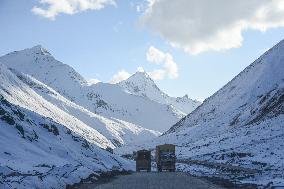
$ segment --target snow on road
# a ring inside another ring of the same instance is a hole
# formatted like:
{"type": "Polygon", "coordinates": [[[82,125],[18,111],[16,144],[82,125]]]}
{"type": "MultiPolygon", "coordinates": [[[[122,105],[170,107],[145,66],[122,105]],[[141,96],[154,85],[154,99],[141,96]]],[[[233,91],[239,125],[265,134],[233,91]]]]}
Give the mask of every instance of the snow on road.
{"type": "Polygon", "coordinates": [[[119,176],[110,182],[97,186],[91,184],[87,186],[85,185],[81,189],[190,189],[221,189],[221,188],[205,180],[200,179],[191,176],[185,173],[179,172],[172,173],[168,172],[157,173],[155,172],[148,173],[146,172],[139,173],[135,173],[130,175],[119,176]]]}

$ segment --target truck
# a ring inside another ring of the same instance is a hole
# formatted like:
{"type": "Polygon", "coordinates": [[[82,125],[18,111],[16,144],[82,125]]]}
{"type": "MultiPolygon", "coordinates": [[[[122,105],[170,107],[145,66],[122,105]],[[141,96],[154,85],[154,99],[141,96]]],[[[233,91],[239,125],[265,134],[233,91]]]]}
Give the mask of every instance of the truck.
{"type": "Polygon", "coordinates": [[[144,170],[148,172],[152,171],[151,170],[151,151],[147,150],[140,150],[136,152],[136,171],[139,172],[142,170],[144,170]]]}
{"type": "Polygon", "coordinates": [[[175,145],[171,144],[162,144],[164,145],[160,145],[156,146],[156,152],[155,157],[156,155],[156,160],[157,168],[158,172],[162,172],[164,170],[171,171],[169,172],[174,172],[175,170],[176,157],[175,154],[175,145]]]}

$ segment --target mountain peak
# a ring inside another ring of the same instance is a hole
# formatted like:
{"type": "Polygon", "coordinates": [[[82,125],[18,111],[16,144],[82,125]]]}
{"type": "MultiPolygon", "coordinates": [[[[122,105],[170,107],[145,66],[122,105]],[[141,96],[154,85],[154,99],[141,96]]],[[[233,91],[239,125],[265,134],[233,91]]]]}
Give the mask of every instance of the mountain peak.
{"type": "Polygon", "coordinates": [[[132,78],[132,76],[139,77],[150,78],[150,77],[147,72],[143,71],[138,71],[131,76],[132,78]]]}
{"type": "Polygon", "coordinates": [[[137,94],[143,96],[148,96],[148,93],[161,93],[160,89],[157,87],[155,83],[147,73],[148,72],[141,71],[137,71],[137,72],[125,80],[120,82],[119,85],[121,86],[130,92],[134,94],[137,94]]]}
{"type": "Polygon", "coordinates": [[[158,87],[148,74],[145,72],[138,71],[127,79],[128,80],[121,81],[118,85],[125,89],[128,92],[132,94],[144,97],[146,97],[151,100],[157,102],[161,104],[164,104],[175,107],[175,111],[180,113],[183,115],[185,115],[193,110],[202,103],[199,103],[201,102],[191,100],[187,95],[180,97],[174,98],[176,97],[171,97],[159,89],[158,87]]]}
{"type": "Polygon", "coordinates": [[[137,84],[146,84],[155,85],[155,83],[148,74],[147,72],[143,71],[138,71],[135,73],[127,79],[124,81],[122,81],[122,83],[126,82],[130,83],[129,82],[137,84]]]}
{"type": "Polygon", "coordinates": [[[45,49],[42,45],[37,45],[33,47],[25,50],[30,51],[37,54],[46,55],[51,55],[49,51],[45,49]]]}
{"type": "Polygon", "coordinates": [[[43,48],[42,45],[39,44],[34,46],[30,49],[42,49],[43,48]]]}

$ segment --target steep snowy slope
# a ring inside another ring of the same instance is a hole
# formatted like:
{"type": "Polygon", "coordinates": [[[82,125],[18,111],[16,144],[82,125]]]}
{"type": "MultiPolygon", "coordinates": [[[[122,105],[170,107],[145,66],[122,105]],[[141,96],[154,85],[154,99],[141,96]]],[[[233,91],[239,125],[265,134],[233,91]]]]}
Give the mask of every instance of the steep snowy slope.
{"type": "Polygon", "coordinates": [[[158,88],[154,82],[146,72],[136,72],[135,74],[130,77],[126,80],[120,82],[118,85],[121,86],[126,89],[129,93],[145,97],[147,97],[152,100],[160,103],[163,104],[171,105],[177,109],[181,112],[187,114],[191,112],[198,107],[201,103],[201,102],[194,100],[190,99],[186,94],[184,97],[176,97],[178,98],[171,97],[166,94],[158,88]]]}
{"type": "Polygon", "coordinates": [[[284,73],[284,41],[282,41],[263,55],[243,71],[230,82],[211,97],[209,98],[197,109],[171,128],[167,133],[178,131],[187,127],[202,125],[211,125],[222,128],[224,126],[228,126],[233,127],[247,125],[259,122],[268,118],[275,117],[283,113],[284,73]]]}
{"type": "Polygon", "coordinates": [[[81,94],[80,89],[82,89],[82,86],[87,85],[87,81],[81,76],[71,67],[60,62],[54,59],[54,57],[45,49],[39,45],[32,48],[19,51],[15,51],[4,56],[0,58],[0,62],[4,63],[9,67],[30,75],[40,81],[51,87],[65,96],[68,96],[71,100],[75,97],[79,98],[84,94],[81,94]],[[71,97],[67,95],[72,95],[71,97]]]}
{"type": "Polygon", "coordinates": [[[65,126],[79,135],[94,143],[100,147],[104,148],[109,147],[114,147],[112,143],[104,136],[94,129],[90,127],[74,116],[70,115],[53,104],[49,102],[30,88],[29,86],[24,83],[4,65],[0,63],[0,93],[5,99],[14,104],[31,111],[36,112],[40,115],[51,119],[56,122],[65,126]]]}
{"type": "Polygon", "coordinates": [[[128,162],[101,149],[110,146],[114,146],[107,139],[95,130],[89,127],[73,117],[67,114],[43,99],[22,82],[9,70],[4,65],[0,64],[0,147],[0,188],[24,188],[65,188],[66,185],[76,183],[94,173],[109,171],[115,166],[121,169],[132,169],[132,165],[128,162]]]}
{"type": "Polygon", "coordinates": [[[147,98],[131,94],[127,92],[121,87],[116,85],[104,83],[99,83],[90,87],[92,92],[88,94],[94,94],[98,95],[101,100],[94,104],[85,104],[85,106],[94,111],[106,117],[119,119],[122,120],[139,125],[145,128],[154,130],[162,132],[166,130],[177,120],[185,116],[183,113],[175,109],[173,106],[159,103],[151,100],[147,98]],[[101,108],[93,108],[97,106],[102,104],[101,108]]]}
{"type": "Polygon", "coordinates": [[[40,46],[36,46],[32,48],[20,51],[16,51],[8,54],[0,58],[0,61],[9,67],[33,77],[39,81],[50,87],[69,100],[86,109],[93,113],[97,113],[112,120],[121,120],[149,129],[159,131],[165,131],[180,119],[186,115],[185,113],[191,110],[194,107],[189,105],[190,109],[182,108],[189,102],[184,98],[175,99],[169,97],[163,93],[159,96],[163,99],[157,101],[158,95],[155,100],[145,97],[138,94],[130,93],[120,86],[104,83],[100,83],[93,85],[88,85],[87,81],[70,67],[54,59],[45,49],[40,46]],[[166,99],[170,99],[166,103],[166,99]]]}
{"type": "Polygon", "coordinates": [[[161,133],[143,128],[130,123],[119,120],[109,119],[93,113],[82,107],[76,104],[65,98],[49,87],[33,78],[31,76],[22,74],[16,71],[17,70],[12,70],[20,80],[26,84],[46,100],[56,106],[62,110],[75,117],[84,123],[100,132],[103,135],[109,140],[116,146],[119,146],[130,143],[134,141],[139,141],[153,138],[158,136],[161,133]]]}
{"type": "Polygon", "coordinates": [[[284,186],[284,85],[284,41],[282,41],[271,49],[249,66],[231,81],[207,100],[195,110],[176,124],[162,136],[155,140],[134,146],[126,146],[117,150],[120,153],[129,153],[133,150],[139,148],[153,148],[156,144],[167,143],[175,143],[178,147],[177,157],[184,162],[188,162],[193,166],[189,166],[182,167],[182,170],[191,172],[191,174],[224,177],[235,181],[261,184],[264,186],[284,186]]]}

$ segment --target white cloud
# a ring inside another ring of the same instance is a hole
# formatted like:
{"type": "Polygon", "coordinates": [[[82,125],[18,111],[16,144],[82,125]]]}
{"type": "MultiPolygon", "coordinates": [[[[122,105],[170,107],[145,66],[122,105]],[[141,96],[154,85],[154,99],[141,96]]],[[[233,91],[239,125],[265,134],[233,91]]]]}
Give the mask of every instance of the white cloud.
{"type": "Polygon", "coordinates": [[[113,0],[39,0],[40,4],[48,6],[45,8],[35,6],[32,8],[32,12],[36,14],[53,20],[57,16],[61,13],[69,14],[71,15],[80,12],[88,10],[99,10],[103,8],[107,5],[115,5],[115,1],[113,0]]]}
{"type": "MultiPolygon", "coordinates": [[[[147,72],[152,79],[155,80],[162,80],[166,78],[167,77],[171,79],[174,79],[178,77],[178,69],[177,64],[174,62],[172,54],[166,53],[158,49],[153,46],[150,46],[146,54],[146,59],[151,63],[161,66],[162,68],[147,72]]],[[[132,75],[130,73],[123,69],[122,69],[111,78],[110,83],[114,84],[127,79],[132,75]]],[[[140,66],[136,68],[138,72],[145,72],[144,68],[140,66]]]]}
{"type": "Polygon", "coordinates": [[[151,72],[148,72],[149,76],[154,80],[163,80],[164,79],[166,74],[165,70],[159,69],[160,70],[155,70],[151,72]]]}
{"type": "Polygon", "coordinates": [[[165,59],[166,54],[163,52],[152,46],[148,49],[148,50],[146,54],[146,57],[147,61],[157,64],[161,64],[165,59]]]}
{"type": "Polygon", "coordinates": [[[166,53],[152,46],[147,50],[146,57],[149,62],[152,63],[159,65],[160,65],[164,68],[162,69],[156,70],[152,72],[149,73],[152,78],[158,80],[160,80],[167,76],[171,79],[174,79],[178,77],[178,68],[176,63],[174,62],[172,54],[166,53]]]}
{"type": "Polygon", "coordinates": [[[124,70],[122,70],[117,73],[118,74],[113,75],[113,76],[110,82],[111,83],[113,84],[118,83],[121,81],[128,79],[131,75],[131,74],[124,70]]]}
{"type": "Polygon", "coordinates": [[[242,45],[243,37],[242,32],[249,29],[265,31],[271,28],[282,27],[284,26],[284,4],[283,0],[197,0],[181,0],[177,1],[169,0],[148,0],[148,7],[141,18],[142,24],[151,30],[159,34],[169,42],[172,46],[184,49],[184,51],[194,54],[212,50],[217,51],[240,47],[242,45]]]}
{"type": "Polygon", "coordinates": [[[88,82],[89,85],[98,84],[96,83],[102,82],[100,80],[93,78],[94,79],[89,79],[88,82]]]}

